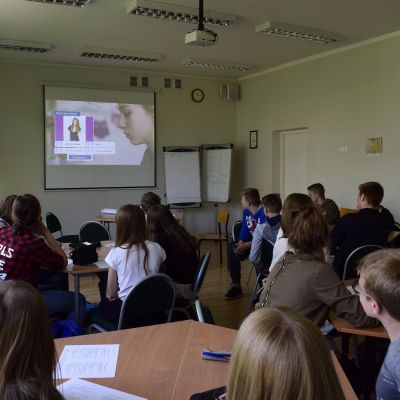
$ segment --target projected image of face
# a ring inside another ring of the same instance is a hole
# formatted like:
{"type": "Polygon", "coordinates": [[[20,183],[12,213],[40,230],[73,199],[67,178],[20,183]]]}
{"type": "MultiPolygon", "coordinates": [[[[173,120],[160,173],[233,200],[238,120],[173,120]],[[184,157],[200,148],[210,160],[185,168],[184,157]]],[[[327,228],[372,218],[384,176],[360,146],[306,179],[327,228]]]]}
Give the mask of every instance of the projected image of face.
{"type": "Polygon", "coordinates": [[[137,104],[118,104],[119,113],[118,127],[122,129],[125,135],[131,143],[135,145],[142,144],[150,144],[153,142],[154,130],[153,126],[154,118],[154,112],[152,106],[145,106],[137,104]]]}

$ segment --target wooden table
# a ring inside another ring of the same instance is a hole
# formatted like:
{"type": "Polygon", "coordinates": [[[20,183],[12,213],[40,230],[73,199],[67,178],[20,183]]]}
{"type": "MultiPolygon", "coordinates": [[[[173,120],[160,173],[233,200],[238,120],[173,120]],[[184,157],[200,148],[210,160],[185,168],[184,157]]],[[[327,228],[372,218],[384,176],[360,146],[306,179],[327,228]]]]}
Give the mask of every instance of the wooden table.
{"type": "Polygon", "coordinates": [[[365,337],[364,348],[364,363],[362,367],[363,387],[363,398],[369,400],[371,391],[371,384],[373,380],[372,370],[375,364],[376,342],[377,339],[389,339],[389,336],[386,330],[382,325],[372,328],[361,328],[355,327],[348,322],[338,317],[334,314],[330,313],[329,319],[338,332],[342,333],[342,351],[346,354],[348,354],[349,343],[348,342],[348,335],[356,335],[365,337]]]}
{"type": "Polygon", "coordinates": [[[115,223],[116,221],[116,214],[101,214],[97,216],[96,215],[95,219],[98,223],[99,222],[104,225],[111,237],[110,228],[110,223],[115,223]]]}
{"type": "MultiPolygon", "coordinates": [[[[88,380],[106,386],[144,397],[150,400],[188,400],[192,394],[223,386],[227,383],[229,367],[227,363],[205,360],[201,359],[201,352],[206,347],[217,350],[231,351],[236,334],[235,330],[192,321],[182,321],[166,324],[76,337],[56,340],[56,346],[59,356],[66,344],[120,344],[119,354],[115,378],[93,379],[88,380]]],[[[334,366],[345,395],[345,400],[357,400],[356,396],[336,358],[332,352],[334,366]]]]}
{"type": "MultiPolygon", "coordinates": [[[[84,266],[72,265],[68,265],[67,269],[68,273],[72,275],[74,279],[75,306],[76,321],[80,321],[79,295],[80,293],[80,278],[83,276],[89,276],[94,275],[97,273],[107,271],[109,267],[100,267],[95,264],[90,264],[84,266]]],[[[104,261],[106,257],[111,249],[108,245],[114,243],[111,241],[103,241],[101,247],[97,249],[98,257],[98,261],[104,261]]],[[[69,248],[69,244],[64,244],[62,245],[64,252],[68,255],[73,249],[69,248]]]]}

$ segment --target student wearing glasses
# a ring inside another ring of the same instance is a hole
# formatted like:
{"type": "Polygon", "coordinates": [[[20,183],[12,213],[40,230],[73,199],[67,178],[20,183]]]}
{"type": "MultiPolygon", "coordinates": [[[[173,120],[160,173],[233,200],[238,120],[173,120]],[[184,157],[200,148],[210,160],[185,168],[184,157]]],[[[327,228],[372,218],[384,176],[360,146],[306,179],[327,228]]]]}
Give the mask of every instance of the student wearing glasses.
{"type": "Polygon", "coordinates": [[[400,399],[400,292],[400,250],[390,249],[375,251],[362,259],[358,267],[359,277],[359,281],[354,284],[353,288],[358,295],[366,314],[380,321],[387,331],[389,335],[391,343],[389,347],[376,382],[376,392],[378,400],[396,400],[400,399]]]}

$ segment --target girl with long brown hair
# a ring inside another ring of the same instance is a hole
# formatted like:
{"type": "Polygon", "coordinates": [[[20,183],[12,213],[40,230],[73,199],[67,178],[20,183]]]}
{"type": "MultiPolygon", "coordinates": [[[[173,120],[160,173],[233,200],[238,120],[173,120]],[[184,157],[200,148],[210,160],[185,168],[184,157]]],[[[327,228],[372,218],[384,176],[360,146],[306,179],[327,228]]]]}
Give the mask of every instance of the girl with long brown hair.
{"type": "Polygon", "coordinates": [[[165,273],[171,277],[176,284],[177,294],[178,297],[188,297],[190,290],[189,286],[192,282],[197,266],[197,243],[195,238],[189,234],[186,230],[176,219],[172,214],[168,207],[163,205],[157,205],[150,208],[147,212],[147,220],[148,232],[150,239],[158,243],[162,246],[166,253],[165,267],[166,267],[165,273]]]}
{"type": "Polygon", "coordinates": [[[146,240],[146,226],[145,215],[143,211],[139,206],[128,204],[118,208],[116,219],[116,237],[115,246],[110,252],[105,260],[109,267],[106,293],[101,293],[100,311],[106,319],[112,322],[118,322],[122,302],[127,295],[141,280],[147,276],[158,272],[161,264],[165,259],[165,253],[162,247],[158,244],[154,242],[146,240]]]}
{"type": "Polygon", "coordinates": [[[0,284],[0,396],[2,400],[62,400],[63,398],[54,386],[53,375],[56,365],[56,354],[53,340],[51,334],[50,326],[45,305],[39,293],[29,284],[18,281],[7,281],[0,284]]]}

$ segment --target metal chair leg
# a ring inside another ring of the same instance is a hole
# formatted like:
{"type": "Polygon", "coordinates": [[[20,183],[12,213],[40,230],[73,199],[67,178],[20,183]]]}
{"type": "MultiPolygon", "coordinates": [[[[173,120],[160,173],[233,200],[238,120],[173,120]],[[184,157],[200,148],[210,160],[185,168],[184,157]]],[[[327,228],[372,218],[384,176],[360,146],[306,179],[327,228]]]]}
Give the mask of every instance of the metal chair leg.
{"type": "Polygon", "coordinates": [[[254,298],[256,294],[258,289],[259,289],[259,285],[258,285],[261,275],[261,273],[258,273],[256,277],[256,281],[253,289],[252,294],[250,298],[250,302],[247,314],[251,314],[250,313],[253,307],[253,304],[254,298]]]}
{"type": "Polygon", "coordinates": [[[251,265],[251,269],[247,279],[246,286],[248,286],[250,280],[254,267],[254,265],[251,265]]]}

